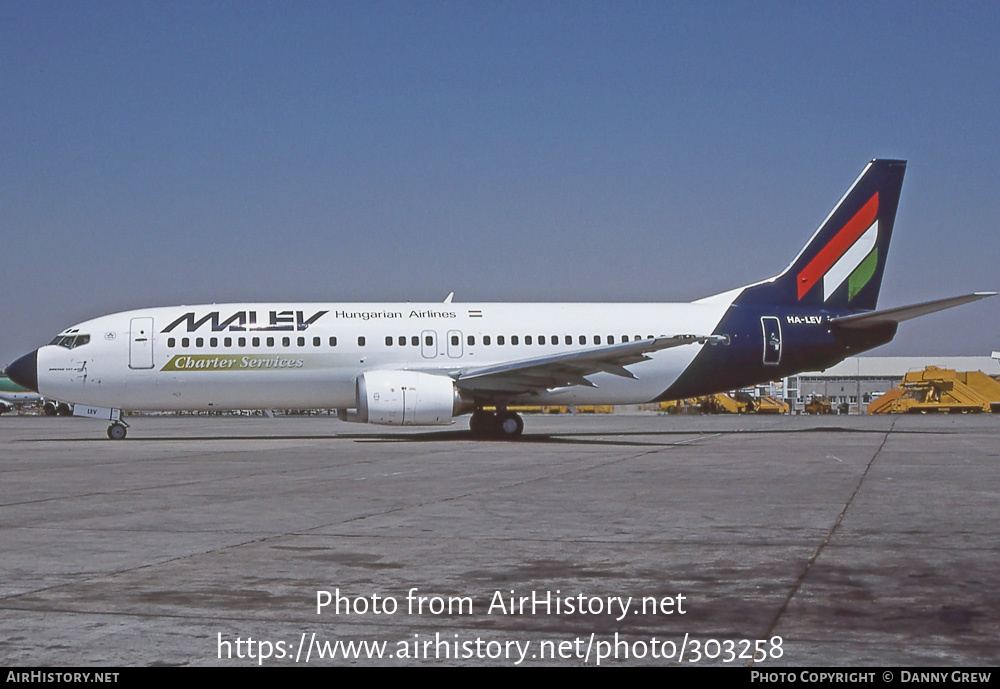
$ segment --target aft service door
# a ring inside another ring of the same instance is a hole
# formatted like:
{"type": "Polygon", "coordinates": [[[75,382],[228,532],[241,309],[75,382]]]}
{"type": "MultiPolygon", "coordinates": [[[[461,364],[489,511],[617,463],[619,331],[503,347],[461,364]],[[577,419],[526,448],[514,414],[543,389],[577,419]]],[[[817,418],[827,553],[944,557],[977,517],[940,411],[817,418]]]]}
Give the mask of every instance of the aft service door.
{"type": "Polygon", "coordinates": [[[421,333],[421,350],[423,358],[436,358],[438,353],[437,345],[436,332],[428,330],[421,333]]]}
{"type": "Polygon", "coordinates": [[[129,365],[131,369],[153,369],[153,317],[131,318],[130,325],[130,338],[129,365]]]}
{"type": "Polygon", "coordinates": [[[782,346],[781,337],[780,320],[774,316],[765,316],[761,318],[763,338],[763,363],[766,365],[776,365],[780,364],[782,346]]]}

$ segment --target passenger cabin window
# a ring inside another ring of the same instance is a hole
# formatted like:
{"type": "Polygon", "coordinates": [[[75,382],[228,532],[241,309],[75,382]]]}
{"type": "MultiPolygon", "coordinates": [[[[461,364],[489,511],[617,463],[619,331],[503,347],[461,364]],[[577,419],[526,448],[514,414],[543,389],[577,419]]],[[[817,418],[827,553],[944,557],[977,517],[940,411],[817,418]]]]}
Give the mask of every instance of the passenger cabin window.
{"type": "Polygon", "coordinates": [[[454,346],[458,346],[460,342],[459,337],[456,335],[452,335],[450,339],[451,345],[454,346]]]}
{"type": "Polygon", "coordinates": [[[425,337],[425,345],[428,346],[433,346],[434,342],[433,340],[433,336],[429,335],[428,335],[426,336],[425,337]]]}
{"type": "Polygon", "coordinates": [[[253,337],[252,340],[252,346],[256,348],[261,346],[260,345],[261,341],[259,337],[253,337]]]}
{"type": "Polygon", "coordinates": [[[398,345],[401,346],[405,346],[407,341],[407,340],[406,336],[399,336],[398,339],[398,345]]]}
{"type": "MultiPolygon", "coordinates": [[[[491,336],[487,335],[483,335],[483,344],[489,346],[491,343],[491,336]]],[[[498,339],[498,344],[499,342],[499,337],[498,339]]]]}
{"type": "Polygon", "coordinates": [[[385,344],[386,346],[390,346],[393,344],[393,340],[392,336],[386,336],[385,339],[385,344]]]}
{"type": "Polygon", "coordinates": [[[204,338],[200,337],[196,339],[195,346],[199,348],[200,348],[204,346],[204,338]]]}
{"type": "Polygon", "coordinates": [[[565,344],[567,345],[571,345],[572,343],[572,336],[568,335],[566,335],[564,339],[565,344]]]}
{"type": "Polygon", "coordinates": [[[267,337],[266,340],[266,346],[269,347],[273,347],[275,343],[275,338],[273,337],[267,337]]]}
{"type": "Polygon", "coordinates": [[[242,348],[246,346],[246,338],[244,337],[239,337],[238,340],[238,346],[242,348]]]}
{"type": "MultiPolygon", "coordinates": [[[[511,338],[511,345],[519,345],[519,336],[513,335],[511,338]]],[[[503,341],[504,336],[498,336],[498,344],[504,344],[504,339],[503,341]]]]}
{"type": "Polygon", "coordinates": [[[471,346],[475,344],[475,337],[471,335],[470,335],[468,336],[467,337],[467,344],[471,346]]]}
{"type": "Polygon", "coordinates": [[[214,348],[218,346],[218,338],[214,337],[212,337],[209,342],[210,346],[210,347],[214,348]]]}
{"type": "Polygon", "coordinates": [[[232,346],[233,340],[231,337],[225,337],[223,341],[224,347],[228,347],[227,348],[232,346]]]}
{"type": "Polygon", "coordinates": [[[364,347],[366,343],[366,339],[365,336],[359,336],[357,340],[359,348],[360,347],[364,347]]]}
{"type": "Polygon", "coordinates": [[[333,336],[332,335],[329,339],[329,347],[333,347],[337,346],[337,337],[333,336]]]}
{"type": "Polygon", "coordinates": [[[175,342],[176,344],[175,338],[172,337],[168,338],[167,343],[168,348],[172,348],[175,347],[175,342]]]}
{"type": "Polygon", "coordinates": [[[300,347],[304,347],[306,343],[305,338],[301,336],[297,338],[297,345],[300,347]]]}
{"type": "Polygon", "coordinates": [[[582,335],[580,335],[578,339],[580,345],[585,345],[586,343],[586,336],[582,335]]]}
{"type": "Polygon", "coordinates": [[[313,346],[316,347],[320,347],[321,345],[321,338],[319,337],[314,337],[312,341],[313,346]]]}
{"type": "Polygon", "coordinates": [[[532,336],[528,335],[524,337],[524,341],[526,345],[530,345],[533,344],[532,336]]]}
{"type": "Polygon", "coordinates": [[[186,337],[181,339],[181,346],[185,348],[189,347],[190,346],[190,342],[189,338],[186,337]]]}
{"type": "Polygon", "coordinates": [[[419,344],[419,337],[417,336],[412,336],[411,339],[411,346],[418,346],[419,344]]]}
{"type": "Polygon", "coordinates": [[[289,347],[290,345],[290,338],[286,336],[282,338],[282,346],[285,347],[289,347]]]}

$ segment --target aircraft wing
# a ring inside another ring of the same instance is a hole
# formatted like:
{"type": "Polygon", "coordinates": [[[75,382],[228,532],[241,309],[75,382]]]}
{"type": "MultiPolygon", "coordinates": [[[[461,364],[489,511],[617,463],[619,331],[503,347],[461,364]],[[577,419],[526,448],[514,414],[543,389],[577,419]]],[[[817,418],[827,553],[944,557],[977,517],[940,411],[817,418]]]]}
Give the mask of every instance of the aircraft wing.
{"type": "Polygon", "coordinates": [[[456,385],[463,390],[480,393],[517,394],[577,385],[596,387],[586,376],[602,372],[633,379],[637,378],[625,366],[649,359],[649,353],[674,347],[723,339],[719,336],[707,335],[678,335],[660,337],[517,361],[494,365],[461,369],[456,380],[456,385]]]}
{"type": "Polygon", "coordinates": [[[831,318],[831,323],[841,328],[852,329],[866,329],[892,323],[898,324],[903,321],[988,297],[995,296],[997,292],[978,292],[970,294],[942,299],[906,306],[835,318],[831,318]]]}

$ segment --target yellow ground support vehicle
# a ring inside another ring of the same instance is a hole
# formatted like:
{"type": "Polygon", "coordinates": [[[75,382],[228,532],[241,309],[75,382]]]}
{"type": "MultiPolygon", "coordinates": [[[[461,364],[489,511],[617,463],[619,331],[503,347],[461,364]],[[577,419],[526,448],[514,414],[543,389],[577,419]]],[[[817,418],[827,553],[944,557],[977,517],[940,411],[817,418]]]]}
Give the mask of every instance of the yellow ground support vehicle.
{"type": "MultiPolygon", "coordinates": [[[[512,405],[507,407],[508,411],[526,414],[560,414],[569,412],[568,406],[553,406],[549,405],[545,406],[529,405],[512,405]]],[[[495,411],[495,406],[488,406],[483,408],[487,411],[495,411]]]]}
{"type": "Polygon", "coordinates": [[[757,398],[755,412],[762,414],[786,414],[790,413],[790,405],[783,400],[772,396],[762,396],[757,398]]]}
{"type": "Polygon", "coordinates": [[[614,409],[613,405],[582,405],[574,407],[577,413],[585,413],[608,414],[612,413],[614,409]]]}
{"type": "Polygon", "coordinates": [[[868,405],[868,414],[878,413],[979,412],[990,412],[996,405],[1000,405],[1000,383],[980,371],[964,372],[930,366],[921,371],[907,373],[899,386],[868,405]]]}
{"type": "Polygon", "coordinates": [[[660,403],[659,409],[669,414],[682,413],[725,414],[766,413],[787,414],[790,410],[790,406],[782,400],[771,396],[764,396],[755,398],[743,391],[730,394],[721,393],[695,398],[691,398],[660,403]]]}
{"type": "Polygon", "coordinates": [[[699,398],[686,398],[688,399],[675,400],[660,402],[658,406],[660,411],[670,414],[701,413],[699,398]]]}
{"type": "Polygon", "coordinates": [[[832,403],[825,398],[814,396],[804,408],[804,412],[808,414],[829,414],[833,412],[832,403]]]}

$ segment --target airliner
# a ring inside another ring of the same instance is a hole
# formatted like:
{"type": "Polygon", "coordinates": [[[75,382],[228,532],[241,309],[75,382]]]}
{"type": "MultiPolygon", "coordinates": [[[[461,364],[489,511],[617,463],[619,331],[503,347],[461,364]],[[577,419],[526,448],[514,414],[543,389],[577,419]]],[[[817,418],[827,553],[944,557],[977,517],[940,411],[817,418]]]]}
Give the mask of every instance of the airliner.
{"type": "Polygon", "coordinates": [[[508,408],[516,404],[605,405],[657,402],[726,391],[828,366],[892,340],[901,321],[995,295],[981,292],[877,311],[876,307],[906,165],[905,160],[873,159],[785,270],[769,279],[687,303],[454,303],[450,297],[441,303],[255,303],[147,308],[95,318],[66,329],[47,344],[11,363],[7,374],[24,387],[74,404],[74,414],[110,421],[107,437],[118,440],[127,437],[121,410],[336,409],[343,420],[395,426],[451,425],[458,416],[470,414],[470,430],[475,437],[516,438],[524,431],[523,418],[508,408]]]}
{"type": "Polygon", "coordinates": [[[12,381],[6,374],[0,373],[0,414],[14,411],[19,407],[36,403],[42,401],[43,397],[36,392],[28,390],[12,381]]]}

